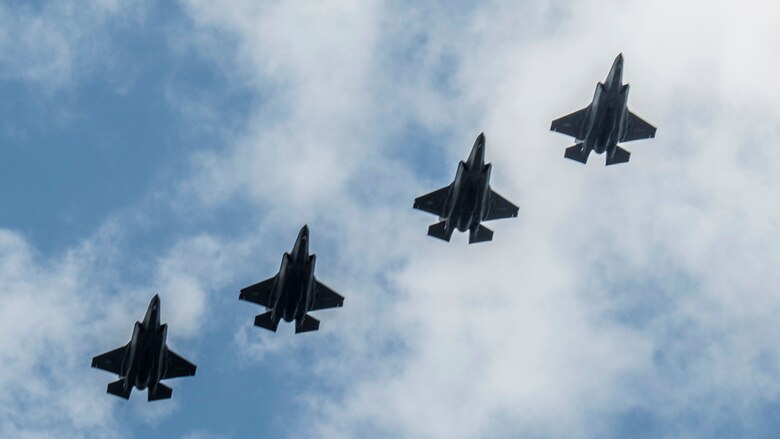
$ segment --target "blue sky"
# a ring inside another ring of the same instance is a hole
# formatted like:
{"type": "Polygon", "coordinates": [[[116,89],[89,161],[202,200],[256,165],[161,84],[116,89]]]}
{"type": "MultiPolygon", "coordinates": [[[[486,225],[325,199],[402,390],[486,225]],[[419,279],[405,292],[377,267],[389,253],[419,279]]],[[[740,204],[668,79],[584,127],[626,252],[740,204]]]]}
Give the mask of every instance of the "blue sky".
{"type": "Polygon", "coordinates": [[[253,437],[587,438],[660,437],[775,437],[780,397],[780,349],[777,208],[780,86],[775,83],[778,8],[755,0],[739,9],[725,2],[495,1],[440,5],[382,1],[170,2],[97,0],[88,2],[7,2],[0,6],[0,382],[0,436],[12,438],[82,437],[215,439],[253,437]],[[410,209],[414,197],[448,184],[476,136],[485,131],[494,189],[521,206],[519,219],[493,223],[494,242],[470,247],[460,234],[449,245],[424,236],[433,218],[410,209]],[[571,140],[547,131],[550,120],[585,106],[619,51],[626,57],[624,80],[631,83],[630,108],[660,129],[655,140],[628,144],[630,164],[605,168],[599,155],[584,167],[561,158],[571,140]],[[347,297],[344,309],[320,312],[321,331],[296,337],[288,324],[274,334],[250,326],[260,308],[237,300],[238,289],[273,275],[303,222],[310,224],[318,278],[347,297]],[[92,356],[125,344],[153,293],[160,293],[171,348],[199,365],[195,378],[172,380],[173,399],[151,404],[137,391],[128,402],[104,393],[112,375],[88,367],[92,356]]]}

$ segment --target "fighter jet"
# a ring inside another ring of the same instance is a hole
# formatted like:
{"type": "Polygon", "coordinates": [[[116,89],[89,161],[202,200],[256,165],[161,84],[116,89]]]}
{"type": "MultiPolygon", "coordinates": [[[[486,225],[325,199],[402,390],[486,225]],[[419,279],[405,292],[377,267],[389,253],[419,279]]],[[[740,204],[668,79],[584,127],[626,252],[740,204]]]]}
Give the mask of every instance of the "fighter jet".
{"type": "Polygon", "coordinates": [[[280,319],[288,322],[296,320],[295,333],[300,333],[318,330],[320,321],[306,314],[311,311],[343,306],[343,297],[317,280],[314,275],[316,255],[310,255],[308,250],[309,234],[308,226],[304,225],[300,231],[291,252],[283,254],[279,271],[275,276],[240,290],[239,299],[253,302],[265,307],[267,312],[256,316],[254,325],[276,332],[280,319]]]}
{"type": "Polygon", "coordinates": [[[99,368],[119,375],[119,380],[108,384],[107,392],[128,400],[133,386],[141,390],[148,389],[148,401],[167,399],[172,396],[172,389],[162,384],[159,380],[194,375],[197,367],[166,347],[167,324],[160,324],[160,298],[155,294],[150,303],[143,322],[136,322],[131,340],[127,345],[93,358],[92,367],[99,368]]]}
{"type": "Polygon", "coordinates": [[[622,85],[623,56],[619,53],[613,64],[604,83],[597,83],[592,103],[583,109],[553,121],[550,130],[573,136],[577,143],[565,150],[565,157],[585,164],[591,151],[601,154],[606,152],[606,166],[628,162],[631,154],[616,144],[619,143],[655,137],[656,128],[628,110],[627,105],[629,84],[622,85]]]}
{"type": "Polygon", "coordinates": [[[460,160],[454,180],[450,185],[415,199],[413,207],[439,216],[440,222],[429,227],[428,235],[444,240],[449,241],[453,232],[456,228],[462,232],[469,230],[469,244],[491,240],[494,232],[479,223],[485,221],[518,216],[518,207],[513,204],[491,189],[489,183],[492,165],[484,163],[485,147],[485,137],[483,132],[477,138],[466,162],[460,160]]]}

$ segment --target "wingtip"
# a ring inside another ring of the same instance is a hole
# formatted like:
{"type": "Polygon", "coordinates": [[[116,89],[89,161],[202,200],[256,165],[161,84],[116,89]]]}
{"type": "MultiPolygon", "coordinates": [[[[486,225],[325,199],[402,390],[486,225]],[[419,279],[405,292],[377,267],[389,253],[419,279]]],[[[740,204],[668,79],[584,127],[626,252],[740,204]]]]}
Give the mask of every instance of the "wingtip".
{"type": "Polygon", "coordinates": [[[249,292],[250,291],[248,291],[250,287],[244,287],[246,288],[242,288],[239,292],[239,300],[247,300],[248,302],[249,292]]]}

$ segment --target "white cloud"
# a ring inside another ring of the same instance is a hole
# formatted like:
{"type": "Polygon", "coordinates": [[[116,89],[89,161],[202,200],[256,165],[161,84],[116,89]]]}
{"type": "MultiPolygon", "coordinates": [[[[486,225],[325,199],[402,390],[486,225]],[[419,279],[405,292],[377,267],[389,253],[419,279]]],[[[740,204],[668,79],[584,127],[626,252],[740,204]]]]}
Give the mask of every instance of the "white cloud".
{"type": "Polygon", "coordinates": [[[101,329],[110,328],[110,317],[116,316],[117,309],[105,302],[100,294],[101,281],[108,281],[103,274],[93,272],[89,266],[97,263],[95,249],[87,245],[77,248],[57,260],[42,260],[22,237],[9,231],[1,231],[0,237],[0,308],[2,327],[0,331],[0,384],[3,388],[0,415],[0,434],[4,437],[50,437],[61,435],[84,437],[83,431],[93,431],[92,437],[113,437],[106,424],[111,417],[110,406],[93,396],[94,390],[101,388],[100,379],[89,371],[89,358],[101,329]],[[95,319],[96,314],[104,317],[95,319]]]}
{"type": "Polygon", "coordinates": [[[136,22],[144,17],[145,1],[122,2],[114,0],[92,0],[87,2],[79,1],[48,1],[35,6],[24,4],[0,4],[0,78],[32,82],[46,90],[56,90],[83,76],[98,65],[102,70],[117,73],[116,59],[106,40],[110,30],[124,24],[136,22]]]}
{"type": "MultiPolygon", "coordinates": [[[[231,270],[219,262],[224,250],[207,234],[184,239],[149,265],[150,272],[133,281],[123,271],[130,264],[125,254],[127,223],[111,220],[95,234],[61,255],[44,256],[36,252],[23,236],[6,230],[0,231],[0,372],[0,385],[4,390],[0,397],[0,437],[127,437],[114,413],[119,406],[130,406],[136,418],[153,425],[180,409],[178,400],[149,405],[143,392],[134,392],[129,403],[105,394],[105,385],[117,378],[89,366],[91,357],[128,343],[134,321],[142,319],[153,292],[160,292],[163,309],[162,320],[169,325],[169,344],[180,354],[197,363],[197,354],[191,340],[214,329],[205,323],[212,292],[222,286],[231,270]]],[[[241,245],[231,245],[231,254],[239,254],[241,245]]]]}
{"type": "Polygon", "coordinates": [[[224,435],[214,434],[199,430],[186,435],[181,439],[226,439],[229,437],[224,435]]]}
{"type": "Polygon", "coordinates": [[[169,302],[172,306],[165,306],[165,316],[171,327],[176,329],[170,332],[171,337],[191,338],[209,328],[208,309],[215,298],[211,297],[211,293],[232,282],[237,267],[241,268],[244,264],[237,264],[235,260],[248,253],[244,248],[252,242],[222,242],[211,235],[199,235],[189,238],[185,238],[173,246],[173,248],[156,262],[156,271],[153,283],[159,289],[162,304],[169,302]]]}

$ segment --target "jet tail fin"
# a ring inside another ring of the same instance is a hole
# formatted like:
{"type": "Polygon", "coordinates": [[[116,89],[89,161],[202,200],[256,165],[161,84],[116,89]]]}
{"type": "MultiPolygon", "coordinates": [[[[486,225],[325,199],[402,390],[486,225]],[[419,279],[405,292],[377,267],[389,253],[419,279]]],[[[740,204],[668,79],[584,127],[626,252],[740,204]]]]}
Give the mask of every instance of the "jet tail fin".
{"type": "Polygon", "coordinates": [[[125,382],[123,378],[119,380],[108,384],[107,389],[107,393],[115,395],[125,399],[129,399],[132,388],[125,389],[125,382]]]}
{"type": "Polygon", "coordinates": [[[612,156],[608,156],[606,162],[606,166],[628,162],[630,157],[630,152],[616,145],[616,150],[612,156]]]}
{"type": "Polygon", "coordinates": [[[493,231],[481,225],[478,226],[478,227],[470,232],[469,240],[469,244],[483,242],[487,241],[491,241],[493,236],[493,231]]]}
{"type": "Polygon", "coordinates": [[[254,325],[260,327],[276,332],[278,326],[279,320],[274,321],[272,318],[272,310],[267,312],[256,316],[255,320],[254,325]]]}
{"type": "Polygon", "coordinates": [[[296,322],[296,326],[295,333],[300,333],[314,331],[318,330],[320,322],[316,319],[308,315],[305,315],[300,322],[296,322]]]}
{"type": "Polygon", "coordinates": [[[171,398],[172,392],[172,388],[168,387],[161,383],[158,383],[156,386],[148,388],[148,401],[153,401],[158,400],[167,399],[171,398]]]}
{"type": "Polygon", "coordinates": [[[442,221],[438,223],[430,226],[429,225],[428,234],[429,235],[449,242],[451,237],[451,232],[447,234],[446,225],[446,221],[442,221]]]}
{"type": "Polygon", "coordinates": [[[588,157],[590,151],[584,151],[582,143],[578,143],[568,148],[565,151],[565,158],[577,161],[586,165],[588,157]]]}

